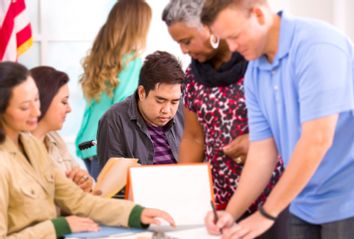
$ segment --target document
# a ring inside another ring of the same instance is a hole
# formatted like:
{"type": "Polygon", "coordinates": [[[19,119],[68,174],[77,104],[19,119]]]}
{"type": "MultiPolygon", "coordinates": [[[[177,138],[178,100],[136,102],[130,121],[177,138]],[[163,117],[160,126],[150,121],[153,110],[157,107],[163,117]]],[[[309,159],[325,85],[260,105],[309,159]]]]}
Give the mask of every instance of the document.
{"type": "Polygon", "coordinates": [[[127,176],[128,172],[128,168],[132,166],[138,166],[138,159],[132,158],[115,158],[113,157],[108,160],[98,177],[97,182],[95,186],[94,191],[101,191],[101,196],[109,198],[121,191],[126,184],[127,176]]]}
{"type": "Polygon", "coordinates": [[[217,236],[209,235],[205,227],[199,227],[197,228],[185,230],[175,231],[166,233],[166,235],[172,238],[185,239],[214,239],[219,238],[222,236],[217,236]]]}
{"type": "Polygon", "coordinates": [[[131,228],[116,227],[100,226],[100,230],[97,232],[92,232],[74,233],[66,235],[65,234],[65,238],[77,239],[82,238],[101,238],[110,237],[108,238],[115,237],[121,237],[131,235],[135,235],[135,234],[144,232],[146,230],[131,228]]]}
{"type": "Polygon", "coordinates": [[[129,169],[126,197],[145,207],[157,208],[168,212],[174,219],[177,226],[190,225],[203,225],[206,213],[211,210],[210,202],[213,198],[212,180],[210,166],[206,163],[198,163],[200,164],[177,165],[160,165],[133,167],[129,169]]]}
{"type": "MultiPolygon", "coordinates": [[[[88,239],[92,238],[101,239],[149,239],[153,238],[154,230],[156,233],[156,228],[152,231],[150,228],[149,231],[136,229],[119,228],[111,227],[102,227],[101,232],[79,233],[74,233],[66,236],[65,238],[76,239],[88,239]]],[[[168,232],[160,233],[159,232],[159,236],[164,235],[163,238],[174,239],[213,239],[220,238],[220,236],[213,236],[208,234],[205,227],[201,227],[196,227],[183,230],[179,229],[169,230],[168,232]]]]}

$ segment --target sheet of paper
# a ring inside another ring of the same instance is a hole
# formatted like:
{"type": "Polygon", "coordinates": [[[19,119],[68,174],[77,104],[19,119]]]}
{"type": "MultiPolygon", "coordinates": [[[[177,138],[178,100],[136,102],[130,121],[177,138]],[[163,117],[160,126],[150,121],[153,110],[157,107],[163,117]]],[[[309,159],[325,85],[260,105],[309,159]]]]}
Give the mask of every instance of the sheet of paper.
{"type": "Polygon", "coordinates": [[[210,202],[212,199],[212,182],[209,164],[204,164],[180,165],[163,165],[135,167],[130,168],[129,190],[132,192],[133,201],[146,207],[157,208],[166,211],[171,214],[175,221],[177,226],[184,225],[203,225],[206,213],[211,210],[210,202]]]}
{"type": "Polygon", "coordinates": [[[151,232],[141,232],[143,233],[138,233],[133,235],[127,236],[120,236],[118,235],[105,238],[107,239],[152,239],[153,233],[151,232]]]}
{"type": "Polygon", "coordinates": [[[173,238],[180,239],[213,239],[220,238],[220,236],[217,236],[209,235],[205,227],[198,227],[198,228],[183,230],[174,231],[168,232],[165,234],[173,238]]]}
{"type": "Polygon", "coordinates": [[[144,232],[144,230],[138,229],[128,228],[116,227],[100,226],[100,230],[97,232],[92,232],[74,233],[66,235],[65,234],[65,238],[72,238],[70,239],[77,238],[103,238],[114,235],[119,236],[132,235],[138,233],[144,232]]]}

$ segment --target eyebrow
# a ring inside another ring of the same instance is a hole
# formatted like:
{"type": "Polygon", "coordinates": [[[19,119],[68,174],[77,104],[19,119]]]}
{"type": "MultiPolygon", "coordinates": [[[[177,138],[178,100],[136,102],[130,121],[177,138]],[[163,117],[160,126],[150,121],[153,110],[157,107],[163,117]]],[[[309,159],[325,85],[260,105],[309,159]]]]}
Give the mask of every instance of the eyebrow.
{"type": "Polygon", "coordinates": [[[31,102],[31,100],[27,100],[19,102],[20,105],[25,104],[27,104],[31,102]]]}
{"type": "MultiPolygon", "coordinates": [[[[162,100],[168,101],[170,100],[169,99],[159,96],[155,96],[157,99],[162,100]]],[[[176,98],[169,101],[177,101],[178,101],[182,98],[180,97],[178,98],[176,98]]]]}
{"type": "Polygon", "coordinates": [[[181,39],[176,42],[181,43],[185,43],[183,42],[187,41],[191,39],[191,37],[187,37],[182,39],[181,39]]]}

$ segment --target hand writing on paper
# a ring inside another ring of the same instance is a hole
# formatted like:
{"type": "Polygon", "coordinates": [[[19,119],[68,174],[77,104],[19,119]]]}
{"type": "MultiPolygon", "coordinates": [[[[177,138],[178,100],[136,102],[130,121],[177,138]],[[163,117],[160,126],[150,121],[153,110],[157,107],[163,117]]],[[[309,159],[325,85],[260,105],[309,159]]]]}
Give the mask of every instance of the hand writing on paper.
{"type": "Polygon", "coordinates": [[[273,225],[274,221],[268,219],[262,216],[261,216],[259,212],[255,212],[250,216],[243,220],[237,224],[235,223],[230,227],[224,229],[222,239],[236,239],[240,238],[245,239],[252,239],[257,237],[262,234],[266,231],[273,225]]]}
{"type": "Polygon", "coordinates": [[[142,213],[141,216],[141,222],[145,224],[153,224],[160,225],[161,223],[158,218],[162,218],[163,219],[169,223],[171,227],[176,227],[175,222],[171,215],[168,214],[168,213],[157,209],[145,208],[142,213]]]}
{"type": "Polygon", "coordinates": [[[228,156],[232,158],[239,164],[244,164],[246,159],[249,147],[249,134],[245,134],[239,136],[230,143],[223,148],[223,152],[228,156]]]}
{"type": "Polygon", "coordinates": [[[218,218],[219,218],[215,224],[215,217],[213,212],[211,211],[209,212],[208,212],[204,220],[208,233],[212,235],[220,235],[221,230],[222,230],[226,227],[230,227],[232,226],[234,222],[234,218],[228,213],[224,211],[217,211],[218,218]]]}
{"type": "Polygon", "coordinates": [[[66,176],[69,178],[76,184],[84,191],[86,192],[90,192],[92,189],[93,184],[93,180],[91,176],[88,173],[88,172],[78,167],[74,167],[73,169],[67,172],[66,171],[66,176]]]}
{"type": "Polygon", "coordinates": [[[89,218],[84,217],[72,216],[67,216],[66,219],[72,232],[74,233],[79,232],[83,232],[85,231],[90,232],[94,232],[99,230],[99,225],[89,218]]]}

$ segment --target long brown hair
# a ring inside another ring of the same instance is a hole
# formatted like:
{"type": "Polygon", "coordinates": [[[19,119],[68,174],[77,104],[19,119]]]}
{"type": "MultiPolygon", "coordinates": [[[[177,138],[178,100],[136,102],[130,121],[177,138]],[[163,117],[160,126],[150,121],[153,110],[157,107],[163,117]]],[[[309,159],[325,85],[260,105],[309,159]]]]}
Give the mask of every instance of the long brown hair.
{"type": "Polygon", "coordinates": [[[145,47],[146,43],[146,38],[152,14],[150,6],[143,0],[119,0],[112,8],[105,23],[101,28],[88,55],[83,62],[84,73],[81,77],[80,81],[84,95],[88,101],[93,100],[99,101],[101,93],[105,92],[110,96],[112,96],[113,89],[117,87],[119,83],[117,76],[129,62],[137,57],[145,47]]]}

